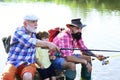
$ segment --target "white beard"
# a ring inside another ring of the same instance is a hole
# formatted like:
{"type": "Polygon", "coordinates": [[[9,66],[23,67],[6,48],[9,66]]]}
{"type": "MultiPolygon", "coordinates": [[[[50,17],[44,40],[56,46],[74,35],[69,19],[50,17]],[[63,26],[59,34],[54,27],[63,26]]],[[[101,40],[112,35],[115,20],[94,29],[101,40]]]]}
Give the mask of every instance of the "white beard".
{"type": "Polygon", "coordinates": [[[34,27],[30,27],[32,26],[27,25],[26,29],[30,32],[31,32],[35,33],[37,29],[34,27]]]}

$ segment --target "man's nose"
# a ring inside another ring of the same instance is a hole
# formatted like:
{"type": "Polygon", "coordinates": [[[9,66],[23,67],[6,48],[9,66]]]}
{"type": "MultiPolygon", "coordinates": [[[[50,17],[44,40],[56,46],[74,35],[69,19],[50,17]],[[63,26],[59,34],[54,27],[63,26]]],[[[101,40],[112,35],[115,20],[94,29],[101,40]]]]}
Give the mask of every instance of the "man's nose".
{"type": "Polygon", "coordinates": [[[38,25],[38,23],[36,21],[35,24],[36,28],[38,25]]]}

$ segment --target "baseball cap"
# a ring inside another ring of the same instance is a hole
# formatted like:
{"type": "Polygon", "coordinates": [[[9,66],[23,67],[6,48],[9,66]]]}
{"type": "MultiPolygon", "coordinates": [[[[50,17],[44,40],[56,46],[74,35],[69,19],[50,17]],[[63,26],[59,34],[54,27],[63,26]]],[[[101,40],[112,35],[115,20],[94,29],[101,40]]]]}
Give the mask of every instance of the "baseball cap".
{"type": "Polygon", "coordinates": [[[24,16],[24,20],[29,20],[34,21],[39,19],[36,15],[32,14],[27,14],[29,15],[24,16]]]}

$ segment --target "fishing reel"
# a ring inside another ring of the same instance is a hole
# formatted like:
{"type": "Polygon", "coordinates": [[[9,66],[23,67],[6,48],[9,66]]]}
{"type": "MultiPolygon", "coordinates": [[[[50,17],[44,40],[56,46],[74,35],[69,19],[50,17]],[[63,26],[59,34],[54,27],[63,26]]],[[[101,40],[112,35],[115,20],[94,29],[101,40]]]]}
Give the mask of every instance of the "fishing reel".
{"type": "Polygon", "coordinates": [[[109,64],[109,59],[108,61],[109,55],[107,58],[106,56],[104,60],[102,60],[102,65],[106,65],[109,64]]]}
{"type": "MultiPolygon", "coordinates": [[[[109,56],[105,57],[102,61],[102,65],[106,65],[109,64],[109,59],[108,61],[109,56]]],[[[95,58],[92,58],[92,60],[95,60],[95,58]]]]}

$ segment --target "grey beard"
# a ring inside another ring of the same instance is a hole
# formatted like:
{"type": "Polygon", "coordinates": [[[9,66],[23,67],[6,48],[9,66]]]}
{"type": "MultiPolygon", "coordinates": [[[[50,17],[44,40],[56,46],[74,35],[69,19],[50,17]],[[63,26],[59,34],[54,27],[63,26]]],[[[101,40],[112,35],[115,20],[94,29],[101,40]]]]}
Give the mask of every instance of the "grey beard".
{"type": "Polygon", "coordinates": [[[31,32],[35,33],[36,31],[36,29],[31,27],[31,26],[28,25],[26,28],[29,32],[31,32]]]}

